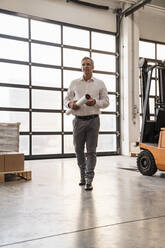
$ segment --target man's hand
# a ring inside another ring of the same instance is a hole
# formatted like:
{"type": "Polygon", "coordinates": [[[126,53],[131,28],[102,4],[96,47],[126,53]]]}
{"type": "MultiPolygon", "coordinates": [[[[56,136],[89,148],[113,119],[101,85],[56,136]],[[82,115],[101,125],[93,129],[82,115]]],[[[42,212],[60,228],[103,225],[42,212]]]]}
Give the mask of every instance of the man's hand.
{"type": "Polygon", "coordinates": [[[77,105],[76,104],[77,101],[75,100],[76,101],[72,101],[68,104],[69,108],[70,108],[74,110],[78,110],[80,107],[77,105]]]}
{"type": "Polygon", "coordinates": [[[86,103],[87,106],[92,106],[96,104],[96,100],[92,98],[90,98],[86,103]]]}

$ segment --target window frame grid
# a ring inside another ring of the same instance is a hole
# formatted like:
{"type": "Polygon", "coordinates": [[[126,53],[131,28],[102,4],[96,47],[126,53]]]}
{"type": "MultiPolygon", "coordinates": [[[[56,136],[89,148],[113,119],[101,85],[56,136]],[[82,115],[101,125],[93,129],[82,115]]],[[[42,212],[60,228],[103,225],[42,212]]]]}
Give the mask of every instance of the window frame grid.
{"type": "MultiPolygon", "coordinates": [[[[157,45],[164,45],[165,47],[165,42],[161,42],[153,40],[144,39],[140,38],[139,42],[142,41],[150,43],[154,43],[155,47],[155,57],[154,59],[148,58],[144,58],[147,59],[148,62],[155,63],[160,62],[162,61],[158,59],[157,56],[157,45]]],[[[158,92],[158,86],[157,88],[158,77],[157,70],[155,70],[155,77],[151,77],[153,78],[151,79],[155,81],[155,95],[150,95],[149,98],[150,99],[154,98],[154,107],[155,105],[155,99],[158,95],[157,96],[158,92]]],[[[153,117],[156,115],[151,113],[149,113],[151,114],[148,116],[153,117]]],[[[141,102],[140,98],[141,100],[141,94],[139,94],[139,99],[141,102]]],[[[140,112],[140,118],[142,118],[142,112],[140,112]]],[[[154,109],[155,111],[155,106],[154,109]]]]}
{"type": "MultiPolygon", "coordinates": [[[[75,157],[75,154],[64,154],[64,136],[67,135],[73,134],[73,132],[68,132],[64,131],[64,116],[65,112],[63,103],[64,97],[63,93],[67,91],[67,88],[64,88],[64,70],[81,71],[81,68],[75,68],[63,66],[63,49],[65,48],[72,49],[80,51],[88,51],[91,58],[92,52],[97,53],[110,55],[115,56],[116,60],[118,59],[117,53],[92,49],[92,32],[96,32],[108,34],[113,35],[116,37],[116,33],[86,27],[50,20],[44,18],[40,18],[22,14],[20,13],[4,10],[0,9],[0,13],[22,17],[28,19],[28,38],[24,38],[16,36],[12,36],[4,34],[0,34],[0,38],[4,38],[21,41],[28,42],[29,50],[29,61],[20,61],[8,59],[0,59],[0,62],[17,64],[20,65],[25,65],[29,66],[29,85],[13,84],[0,82],[0,87],[23,88],[29,88],[29,108],[16,108],[0,107],[0,111],[20,111],[24,111],[29,113],[29,132],[20,132],[20,135],[29,135],[29,155],[24,156],[27,159],[48,158],[71,157],[75,157]],[[50,42],[31,39],[31,20],[36,20],[54,24],[57,24],[61,26],[61,44],[54,43],[50,42]],[[61,113],[61,132],[34,132],[32,129],[32,112],[60,113],[61,113]],[[61,154],[50,154],[32,155],[32,135],[61,135],[61,154]],[[31,46],[33,43],[35,44],[50,45],[48,46],[60,47],[61,51],[61,66],[47,64],[37,63],[31,61],[31,46]],[[32,66],[60,69],[61,71],[61,88],[57,87],[35,86],[32,85],[32,66]],[[61,103],[62,108],[57,110],[51,109],[38,109],[32,108],[32,91],[33,89],[56,91],[61,91],[61,103]],[[68,45],[63,45],[63,27],[65,26],[76,28],[89,31],[89,48],[85,48],[68,45]]],[[[103,114],[111,115],[116,115],[116,131],[110,131],[106,132],[100,131],[99,134],[116,134],[116,140],[117,138],[116,146],[116,151],[108,152],[98,152],[97,155],[102,156],[119,154],[119,148],[117,144],[120,144],[119,131],[119,115],[119,104],[117,99],[119,98],[119,92],[117,92],[117,89],[119,89],[118,82],[118,72],[102,71],[94,70],[94,73],[112,75],[116,76],[116,92],[108,92],[109,95],[116,95],[116,112],[110,111],[102,111],[103,114]]],[[[115,70],[117,71],[117,66],[115,70]]]]}

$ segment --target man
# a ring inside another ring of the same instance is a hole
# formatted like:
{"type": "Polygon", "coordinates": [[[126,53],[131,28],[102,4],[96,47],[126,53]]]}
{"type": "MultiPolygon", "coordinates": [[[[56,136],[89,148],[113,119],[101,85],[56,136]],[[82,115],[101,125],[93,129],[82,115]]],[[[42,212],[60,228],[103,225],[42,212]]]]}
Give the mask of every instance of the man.
{"type": "Polygon", "coordinates": [[[109,104],[109,100],[107,90],[103,81],[97,79],[93,77],[94,63],[92,59],[88,57],[84,57],[81,62],[81,67],[83,74],[82,78],[77,79],[72,81],[68,89],[67,95],[64,102],[66,107],[72,109],[75,116],[73,123],[73,138],[75,149],[78,165],[80,169],[80,173],[81,177],[79,185],[85,185],[85,190],[93,190],[92,182],[94,175],[94,171],[96,163],[96,150],[97,144],[100,125],[100,121],[99,116],[100,112],[100,108],[106,108],[109,104]],[[79,99],[85,95],[85,94],[89,94],[91,97],[87,102],[80,107],[76,103],[79,99]],[[85,146],[86,144],[87,159],[84,152],[85,146]]]}

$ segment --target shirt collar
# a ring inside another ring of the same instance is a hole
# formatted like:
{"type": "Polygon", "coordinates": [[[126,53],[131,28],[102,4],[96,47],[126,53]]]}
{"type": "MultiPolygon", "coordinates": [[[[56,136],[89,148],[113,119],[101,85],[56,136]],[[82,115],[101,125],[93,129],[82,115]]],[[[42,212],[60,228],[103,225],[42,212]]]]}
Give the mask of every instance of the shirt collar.
{"type": "MultiPolygon", "coordinates": [[[[87,81],[94,81],[94,77],[93,76],[87,81]]],[[[82,81],[84,81],[83,75],[80,79],[82,81]]]]}

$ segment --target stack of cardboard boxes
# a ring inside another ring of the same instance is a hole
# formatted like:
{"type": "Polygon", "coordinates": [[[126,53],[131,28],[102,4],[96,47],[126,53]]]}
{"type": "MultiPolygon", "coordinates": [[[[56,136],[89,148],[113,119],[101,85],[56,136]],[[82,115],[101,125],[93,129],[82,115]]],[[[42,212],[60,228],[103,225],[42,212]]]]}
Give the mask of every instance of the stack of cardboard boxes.
{"type": "Polygon", "coordinates": [[[23,153],[19,153],[19,131],[20,123],[0,123],[0,182],[4,182],[5,174],[10,173],[16,173],[14,174],[20,175],[26,179],[29,180],[31,179],[31,171],[26,172],[25,170],[24,172],[24,155],[23,153]]]}

